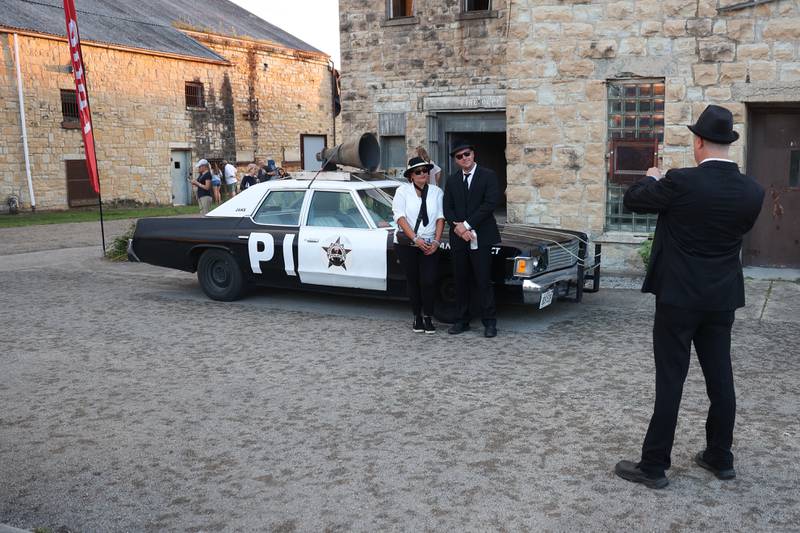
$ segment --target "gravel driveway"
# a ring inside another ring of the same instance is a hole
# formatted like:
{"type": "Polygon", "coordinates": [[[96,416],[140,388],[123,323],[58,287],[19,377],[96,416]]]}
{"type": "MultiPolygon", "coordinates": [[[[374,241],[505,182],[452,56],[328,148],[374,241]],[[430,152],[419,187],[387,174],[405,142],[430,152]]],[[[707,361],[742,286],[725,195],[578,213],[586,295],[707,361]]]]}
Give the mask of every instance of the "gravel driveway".
{"type": "Polygon", "coordinates": [[[795,531],[800,521],[800,439],[799,284],[748,281],[748,307],[737,312],[733,351],[739,405],[735,444],[738,479],[723,483],[692,464],[691,456],[702,447],[707,400],[699,367],[694,360],[685,389],[668,489],[655,491],[617,479],[611,470],[619,458],[636,459],[653,403],[653,367],[651,351],[652,298],[634,290],[606,290],[586,297],[582,304],[559,303],[542,311],[501,308],[497,339],[483,339],[476,331],[460,336],[413,334],[404,304],[262,289],[234,304],[206,300],[192,275],[139,264],[105,262],[88,225],[62,225],[0,231],[0,274],[2,281],[0,384],[0,523],[27,529],[41,527],[77,531],[795,531]]]}

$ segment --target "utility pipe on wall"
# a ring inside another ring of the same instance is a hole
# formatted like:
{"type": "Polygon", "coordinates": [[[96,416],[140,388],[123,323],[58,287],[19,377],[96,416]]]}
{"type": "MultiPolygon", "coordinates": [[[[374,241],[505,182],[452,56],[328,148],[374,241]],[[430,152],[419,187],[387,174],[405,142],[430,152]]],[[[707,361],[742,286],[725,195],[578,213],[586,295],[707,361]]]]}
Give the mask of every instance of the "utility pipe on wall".
{"type": "Polygon", "coordinates": [[[16,71],[18,86],[18,95],[19,101],[22,132],[22,136],[26,173],[32,211],[35,211],[36,205],[32,182],[28,147],[25,114],[24,96],[22,82],[20,64],[20,59],[18,41],[18,35],[14,32],[14,43],[16,71]]]}

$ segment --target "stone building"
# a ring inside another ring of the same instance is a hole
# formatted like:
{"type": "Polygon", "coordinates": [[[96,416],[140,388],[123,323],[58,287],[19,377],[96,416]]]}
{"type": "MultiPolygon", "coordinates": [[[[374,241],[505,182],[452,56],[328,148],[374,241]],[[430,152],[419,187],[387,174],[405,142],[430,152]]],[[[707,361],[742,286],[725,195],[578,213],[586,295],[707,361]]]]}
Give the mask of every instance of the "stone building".
{"type": "Polygon", "coordinates": [[[794,0],[340,0],[343,118],[344,135],[373,130],[381,137],[385,167],[401,166],[412,149],[422,144],[447,172],[455,166],[446,153],[451,138],[465,136],[477,145],[478,162],[496,168],[504,185],[508,221],[587,230],[595,241],[604,243],[604,263],[614,271],[641,269],[636,250],[654,227],[655,216],[634,216],[621,206],[625,188],[655,162],[666,168],[694,165],[688,128],[708,103],[721,104],[732,110],[741,140],[733,145],[733,158],[768,190],[762,216],[745,243],[743,257],[746,265],[800,267],[800,3],[794,0]]]}
{"type": "MultiPolygon", "coordinates": [[[[118,3],[107,0],[76,0],[103,199],[164,204],[184,204],[193,200],[186,177],[194,162],[203,157],[213,162],[225,159],[244,165],[258,158],[275,160],[280,166],[316,168],[315,151],[335,140],[333,105],[333,71],[329,56],[226,0],[152,0],[118,3]]],[[[61,208],[96,203],[96,197],[88,184],[67,43],[62,2],[58,0],[7,0],[0,15],[0,198],[21,193],[24,207],[30,205],[23,147],[15,45],[18,49],[32,185],[36,208],[61,208]]]]}

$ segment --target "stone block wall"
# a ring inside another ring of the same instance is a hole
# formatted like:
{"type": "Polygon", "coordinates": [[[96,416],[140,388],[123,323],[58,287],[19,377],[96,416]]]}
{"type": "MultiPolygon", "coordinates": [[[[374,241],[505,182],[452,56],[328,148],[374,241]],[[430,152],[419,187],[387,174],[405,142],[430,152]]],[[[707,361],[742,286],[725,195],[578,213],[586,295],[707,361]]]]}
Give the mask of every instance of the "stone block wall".
{"type": "MultiPolygon", "coordinates": [[[[717,12],[717,8],[736,3],[728,0],[628,0],[604,2],[542,2],[538,0],[514,0],[507,53],[508,90],[507,97],[509,181],[508,218],[513,221],[586,228],[599,240],[627,247],[634,246],[628,237],[604,234],[607,134],[606,81],[611,79],[662,78],[666,81],[665,136],[660,150],[665,168],[695,165],[687,125],[693,123],[708,104],[718,104],[731,108],[741,140],[731,147],[732,158],[745,167],[746,102],[800,102],[800,48],[800,3],[785,0],[741,10],[717,12]]],[[[638,267],[626,259],[611,267],[621,270],[638,267]]],[[[623,251],[618,257],[636,257],[623,251]]]]}
{"type": "MultiPolygon", "coordinates": [[[[299,153],[300,133],[332,134],[330,75],[325,54],[296,53],[253,41],[207,36],[205,44],[230,60],[230,64],[155,55],[83,43],[103,200],[124,199],[163,204],[171,204],[170,154],[173,148],[190,149],[193,162],[202,157],[237,159],[237,154],[281,160],[283,152],[299,153]],[[206,109],[196,110],[186,108],[185,82],[194,80],[204,84],[206,109]],[[251,95],[257,98],[258,121],[247,120],[251,95]],[[261,75],[266,62],[269,77],[261,75]]],[[[32,176],[37,207],[43,209],[67,208],[65,160],[84,158],[80,130],[62,128],[60,89],[75,89],[73,77],[68,71],[69,51],[65,41],[34,35],[18,35],[32,176]]],[[[22,190],[23,205],[30,205],[26,181],[12,35],[0,32],[0,124],[0,199],[12,192],[22,190]]]]}
{"type": "Polygon", "coordinates": [[[418,145],[427,145],[427,133],[425,99],[441,97],[474,97],[478,100],[505,97],[507,78],[506,72],[505,1],[490,17],[477,19],[460,19],[460,0],[415,2],[413,19],[387,19],[386,0],[342,0],[340,4],[340,17],[342,72],[342,106],[343,138],[350,138],[365,132],[377,132],[378,113],[406,113],[406,141],[409,151],[418,145]]]}

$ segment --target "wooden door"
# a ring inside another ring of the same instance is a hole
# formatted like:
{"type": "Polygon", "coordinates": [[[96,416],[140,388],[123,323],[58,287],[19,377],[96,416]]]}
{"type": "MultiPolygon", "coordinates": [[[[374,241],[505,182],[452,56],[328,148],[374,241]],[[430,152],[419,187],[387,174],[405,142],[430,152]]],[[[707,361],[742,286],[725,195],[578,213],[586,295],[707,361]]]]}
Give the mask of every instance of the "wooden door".
{"type": "Polygon", "coordinates": [[[67,197],[69,207],[77,207],[91,205],[96,205],[98,202],[98,197],[91,185],[85,160],[65,160],[66,167],[67,197]]]}
{"type": "Polygon", "coordinates": [[[743,263],[749,266],[800,268],[800,107],[776,107],[749,107],[749,122],[747,174],[754,177],[764,188],[766,193],[760,216],[753,229],[746,238],[743,253],[743,263]]]}

